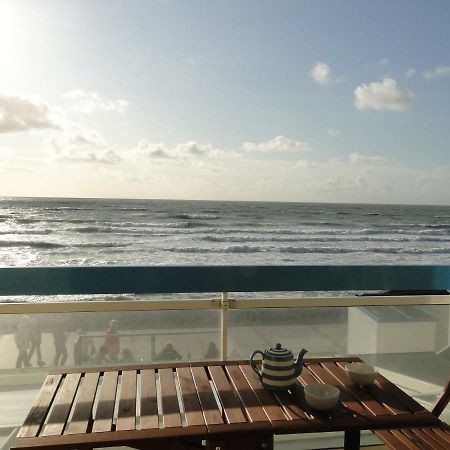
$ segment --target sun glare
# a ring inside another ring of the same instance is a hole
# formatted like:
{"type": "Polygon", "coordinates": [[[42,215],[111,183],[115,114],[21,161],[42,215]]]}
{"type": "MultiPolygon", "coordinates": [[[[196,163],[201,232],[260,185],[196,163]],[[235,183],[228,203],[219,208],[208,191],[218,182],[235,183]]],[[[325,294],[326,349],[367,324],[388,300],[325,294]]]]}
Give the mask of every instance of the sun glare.
{"type": "Polygon", "coordinates": [[[14,4],[14,1],[0,0],[0,53],[2,60],[2,66],[7,69],[11,69],[15,62],[17,62],[21,52],[21,39],[26,29],[25,24],[21,21],[18,6],[14,4]]]}

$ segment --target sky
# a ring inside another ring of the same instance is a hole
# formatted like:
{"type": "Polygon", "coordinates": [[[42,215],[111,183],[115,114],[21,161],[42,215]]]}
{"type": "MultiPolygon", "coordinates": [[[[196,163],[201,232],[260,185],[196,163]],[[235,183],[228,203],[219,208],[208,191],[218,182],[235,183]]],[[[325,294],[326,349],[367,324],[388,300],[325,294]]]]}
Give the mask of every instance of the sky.
{"type": "Polygon", "coordinates": [[[0,0],[0,196],[90,197],[276,201],[439,204],[450,205],[450,1],[388,0],[370,1],[302,0],[225,0],[0,0]]]}

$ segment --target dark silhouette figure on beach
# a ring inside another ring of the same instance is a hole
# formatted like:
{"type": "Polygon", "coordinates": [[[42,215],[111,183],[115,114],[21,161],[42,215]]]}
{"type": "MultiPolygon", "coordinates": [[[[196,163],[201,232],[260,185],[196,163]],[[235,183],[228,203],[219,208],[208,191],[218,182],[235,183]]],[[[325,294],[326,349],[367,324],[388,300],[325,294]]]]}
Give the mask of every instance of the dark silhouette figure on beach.
{"type": "Polygon", "coordinates": [[[119,356],[120,348],[119,337],[117,333],[117,320],[111,320],[108,328],[106,331],[105,340],[105,344],[108,358],[112,361],[117,361],[119,356]]]}
{"type": "Polygon", "coordinates": [[[155,359],[158,360],[168,361],[173,360],[181,360],[182,358],[178,351],[174,348],[172,343],[167,343],[165,347],[156,355],[155,359]]]}
{"type": "Polygon", "coordinates": [[[58,321],[54,326],[52,335],[53,334],[55,350],[54,365],[57,366],[62,366],[65,364],[68,354],[66,344],[66,337],[64,324],[58,321]]]}
{"type": "Polygon", "coordinates": [[[211,341],[208,346],[205,356],[205,358],[212,359],[218,358],[219,354],[219,350],[214,342],[211,341]]]}
{"type": "Polygon", "coordinates": [[[87,331],[85,325],[76,331],[78,335],[74,345],[74,359],[75,365],[79,365],[84,363],[88,361],[96,352],[92,336],[87,335],[87,331]]]}
{"type": "Polygon", "coordinates": [[[37,361],[37,365],[41,367],[45,365],[45,363],[42,359],[41,348],[41,338],[42,334],[41,330],[41,326],[38,318],[31,318],[30,324],[31,336],[31,346],[27,356],[28,362],[29,364],[34,353],[36,351],[37,361]]]}
{"type": "Polygon", "coordinates": [[[130,363],[134,363],[136,361],[134,356],[129,348],[124,348],[121,354],[120,362],[124,364],[130,363]]]}
{"type": "Polygon", "coordinates": [[[28,360],[28,350],[31,344],[31,331],[30,316],[22,316],[19,323],[16,328],[15,335],[15,342],[18,349],[18,355],[16,363],[16,368],[28,367],[32,366],[31,365],[28,360]]]}
{"type": "Polygon", "coordinates": [[[93,355],[88,361],[89,364],[107,364],[111,362],[107,355],[108,351],[106,345],[102,345],[99,349],[98,352],[93,355]]]}

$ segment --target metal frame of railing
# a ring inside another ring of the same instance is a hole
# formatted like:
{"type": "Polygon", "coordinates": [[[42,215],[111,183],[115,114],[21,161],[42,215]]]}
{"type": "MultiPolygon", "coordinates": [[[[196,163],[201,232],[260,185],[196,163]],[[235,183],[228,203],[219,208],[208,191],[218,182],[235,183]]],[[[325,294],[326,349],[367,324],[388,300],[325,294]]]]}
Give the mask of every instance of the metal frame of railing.
{"type": "Polygon", "coordinates": [[[24,303],[0,303],[0,314],[22,314],[47,313],[179,310],[220,310],[221,358],[226,360],[228,351],[228,318],[230,309],[373,306],[402,305],[427,305],[450,304],[450,295],[420,295],[341,297],[311,297],[238,299],[239,292],[302,291],[349,291],[372,290],[397,290],[421,292],[450,289],[450,265],[430,266],[369,266],[186,266],[126,267],[113,266],[107,267],[50,267],[0,268],[0,296],[110,294],[206,293],[219,292],[221,296],[208,300],[187,299],[183,300],[119,301],[24,303]]]}

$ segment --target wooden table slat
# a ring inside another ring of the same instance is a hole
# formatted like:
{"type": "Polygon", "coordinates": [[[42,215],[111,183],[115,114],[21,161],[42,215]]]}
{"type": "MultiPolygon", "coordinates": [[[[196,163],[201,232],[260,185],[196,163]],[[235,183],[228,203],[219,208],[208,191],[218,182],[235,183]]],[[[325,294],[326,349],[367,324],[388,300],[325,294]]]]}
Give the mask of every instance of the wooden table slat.
{"type": "Polygon", "coordinates": [[[428,412],[425,408],[416,401],[397,386],[388,380],[382,375],[378,374],[377,378],[377,382],[381,385],[384,390],[388,392],[399,401],[407,407],[409,411],[416,413],[428,412]]]}
{"type": "Polygon", "coordinates": [[[281,421],[286,420],[286,416],[283,411],[279,404],[275,401],[273,396],[266,390],[262,386],[260,381],[258,377],[252,368],[248,365],[240,365],[240,368],[258,400],[270,421],[281,421]]]}
{"type": "Polygon", "coordinates": [[[224,423],[221,412],[215,399],[205,368],[202,366],[200,367],[193,367],[191,368],[195,385],[199,398],[206,425],[215,425],[224,423]]]}
{"type": "Polygon", "coordinates": [[[413,450],[434,450],[429,447],[418,442],[411,433],[408,432],[408,430],[402,429],[400,430],[391,430],[391,433],[401,441],[413,450]],[[416,440],[416,442],[413,441],[416,440]]]}
{"type": "MultiPolygon", "coordinates": [[[[443,438],[436,433],[434,431],[432,428],[423,428],[419,430],[430,438],[434,440],[438,443],[446,450],[449,446],[449,441],[444,440],[443,438]]],[[[414,429],[415,432],[418,429],[414,429]]]]}
{"type": "Polygon", "coordinates": [[[310,409],[306,403],[303,392],[303,387],[299,384],[294,390],[294,394],[290,394],[289,392],[285,391],[273,391],[272,395],[277,398],[279,402],[282,406],[285,413],[291,420],[297,420],[299,419],[306,420],[314,418],[313,412],[311,413],[310,409]]]}
{"type": "Polygon", "coordinates": [[[104,372],[99,399],[93,425],[92,432],[101,432],[112,431],[114,407],[115,405],[119,371],[108,371],[104,372]]]}
{"type": "Polygon", "coordinates": [[[340,402],[350,411],[356,414],[364,416],[371,416],[374,414],[372,412],[364,407],[347,387],[347,386],[339,382],[329,371],[324,368],[319,364],[312,364],[307,366],[321,382],[332,385],[336,387],[340,390],[340,402]]]}
{"type": "Polygon", "coordinates": [[[379,430],[375,433],[379,438],[387,444],[393,447],[397,450],[423,450],[416,446],[408,445],[402,440],[400,440],[397,436],[393,435],[390,430],[379,430]]]}
{"type": "Polygon", "coordinates": [[[85,374],[81,381],[77,396],[73,414],[67,430],[67,434],[85,433],[87,431],[89,423],[92,417],[92,410],[99,379],[99,372],[95,373],[89,373],[85,374]]]}
{"type": "Polygon", "coordinates": [[[177,368],[177,374],[180,386],[181,395],[185,413],[187,426],[205,425],[205,422],[197,392],[195,386],[192,373],[190,367],[177,368]]]}
{"type": "MultiPolygon", "coordinates": [[[[349,413],[343,408],[341,403],[339,403],[332,409],[325,411],[318,411],[308,405],[304,396],[304,390],[297,386],[295,390],[296,400],[301,404],[303,409],[308,415],[316,420],[331,419],[348,417],[349,413]]],[[[317,362],[305,365],[298,379],[302,387],[303,387],[309,384],[316,384],[321,383],[320,379],[312,369],[317,367],[320,368],[317,362]]],[[[329,384],[337,384],[335,382],[329,384]]]]}
{"type": "Polygon", "coordinates": [[[62,377],[62,374],[56,375],[48,375],[42,387],[41,388],[35,401],[17,436],[18,437],[32,437],[37,436],[50,408],[50,406],[55,396],[62,377]]]}
{"type": "Polygon", "coordinates": [[[421,429],[415,428],[416,429],[411,429],[411,433],[417,436],[421,441],[422,442],[426,442],[432,449],[433,450],[448,450],[448,446],[445,442],[444,445],[437,439],[435,439],[422,431],[421,429]]]}
{"type": "Polygon", "coordinates": [[[222,366],[210,366],[208,368],[213,382],[223,407],[225,416],[228,423],[245,423],[246,419],[242,411],[240,401],[238,397],[226,376],[222,366]]]}
{"type": "Polygon", "coordinates": [[[450,444],[450,433],[449,431],[445,431],[439,428],[440,427],[435,427],[434,429],[433,427],[433,432],[440,436],[440,437],[448,443],[450,444]]]}
{"type": "Polygon", "coordinates": [[[76,374],[69,374],[64,378],[56,396],[55,397],[47,424],[41,432],[40,436],[49,436],[62,434],[68,418],[73,403],[80,379],[81,375],[80,373],[76,374]]]}
{"type": "Polygon", "coordinates": [[[257,398],[241,370],[239,366],[235,365],[231,366],[226,366],[227,373],[235,389],[239,396],[241,401],[245,408],[246,413],[250,422],[268,422],[269,420],[257,398]]]}
{"type": "MultiPolygon", "coordinates": [[[[371,397],[372,396],[395,415],[404,414],[408,414],[410,413],[409,409],[388,391],[384,390],[384,385],[382,386],[379,382],[381,375],[377,375],[377,379],[372,383],[368,385],[363,387],[363,389],[370,393],[371,397]]],[[[345,363],[340,362],[337,364],[345,370],[345,363]]]]}
{"type": "Polygon", "coordinates": [[[140,396],[141,408],[141,429],[150,429],[159,427],[157,400],[156,380],[155,369],[145,369],[140,372],[141,378],[141,392],[140,396]]]}
{"type": "Polygon", "coordinates": [[[326,369],[343,385],[355,396],[373,416],[384,415],[389,415],[393,413],[386,408],[369,394],[370,393],[359,386],[354,384],[348,377],[345,370],[334,362],[326,362],[321,365],[326,369]]]}
{"type": "Polygon", "coordinates": [[[178,427],[182,426],[181,415],[174,377],[174,373],[171,368],[159,369],[162,401],[162,411],[164,427],[178,427]]]}
{"type": "Polygon", "coordinates": [[[122,379],[119,402],[118,405],[118,415],[117,419],[116,430],[134,430],[136,427],[136,399],[137,377],[137,370],[127,370],[122,372],[122,379]]]}

